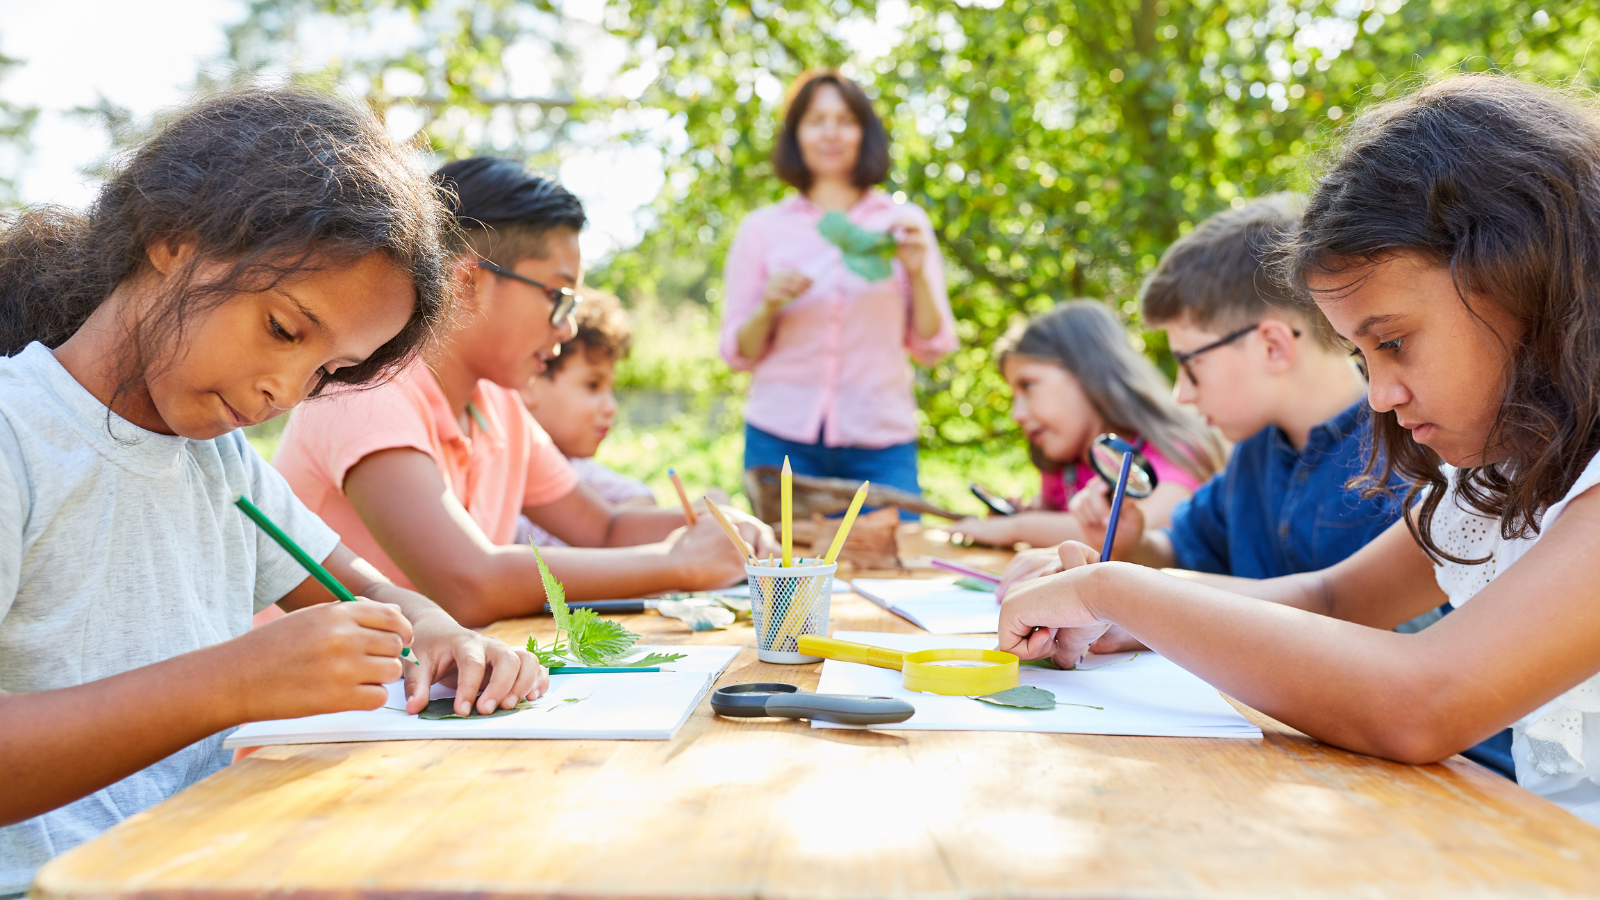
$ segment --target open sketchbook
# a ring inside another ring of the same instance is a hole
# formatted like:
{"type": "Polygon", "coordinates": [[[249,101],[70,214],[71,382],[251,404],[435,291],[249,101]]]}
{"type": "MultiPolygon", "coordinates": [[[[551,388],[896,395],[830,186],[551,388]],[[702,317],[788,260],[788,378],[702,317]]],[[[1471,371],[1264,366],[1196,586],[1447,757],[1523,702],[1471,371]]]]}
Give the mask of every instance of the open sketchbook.
{"type": "Polygon", "coordinates": [[[852,583],[856,592],[883,607],[909,620],[929,633],[941,635],[968,634],[992,634],[997,632],[999,605],[992,591],[978,591],[956,586],[956,577],[925,579],[855,579],[852,583]]]}
{"type": "MultiPolygon", "coordinates": [[[[817,692],[895,697],[911,702],[917,711],[912,718],[897,724],[871,726],[880,730],[966,730],[1261,739],[1262,731],[1239,714],[1216,690],[1182,668],[1151,652],[1088,656],[1082,670],[1062,671],[1022,666],[1019,683],[1052,691],[1058,706],[1045,711],[996,706],[960,696],[942,696],[905,690],[901,672],[831,659],[824,663],[817,692]]],[[[835,638],[907,651],[950,647],[993,648],[994,640],[848,631],[834,633],[835,638]]],[[[817,728],[853,727],[813,721],[817,728]]]]}
{"type": "MultiPolygon", "coordinates": [[[[495,718],[424,720],[405,713],[401,681],[390,684],[386,708],[253,723],[241,727],[224,741],[228,749],[278,744],[437,739],[540,739],[667,740],[673,737],[740,649],[733,646],[679,646],[639,646],[640,651],[685,652],[688,657],[665,666],[674,672],[552,675],[550,690],[529,709],[495,718]]],[[[434,684],[430,698],[454,696],[454,689],[434,684]]]]}

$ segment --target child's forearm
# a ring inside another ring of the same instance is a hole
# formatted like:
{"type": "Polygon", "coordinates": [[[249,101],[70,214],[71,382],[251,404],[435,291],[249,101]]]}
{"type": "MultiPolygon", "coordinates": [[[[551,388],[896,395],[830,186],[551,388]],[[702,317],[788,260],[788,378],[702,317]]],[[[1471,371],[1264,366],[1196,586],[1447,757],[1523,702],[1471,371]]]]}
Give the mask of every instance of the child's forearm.
{"type": "Polygon", "coordinates": [[[244,721],[231,681],[227,645],[217,645],[76,687],[28,693],[0,694],[0,772],[5,772],[5,789],[0,792],[0,827],[22,821],[83,797],[151,765],[193,743],[244,721]]]}
{"type": "MultiPolygon", "coordinates": [[[[625,548],[541,548],[540,552],[556,578],[563,583],[567,600],[620,599],[689,587],[679,562],[669,555],[664,544],[649,544],[625,548]]],[[[481,627],[501,619],[539,615],[547,601],[534,552],[527,547],[510,546],[497,549],[467,582],[450,586],[419,585],[441,608],[463,626],[481,627]]]]}
{"type": "Polygon", "coordinates": [[[1170,535],[1165,529],[1157,529],[1147,528],[1143,533],[1139,542],[1128,561],[1145,567],[1157,569],[1166,569],[1175,567],[1177,563],[1170,535]]]}
{"type": "MultiPolygon", "coordinates": [[[[1054,546],[1069,540],[1088,542],[1089,538],[1072,513],[1042,510],[1020,512],[1004,521],[1010,526],[1011,537],[1010,542],[1025,542],[1036,547],[1054,546]]],[[[1094,546],[1098,549],[1099,542],[1094,542],[1094,546]]]]}
{"type": "MultiPolygon", "coordinates": [[[[610,547],[627,547],[662,541],[674,530],[689,524],[681,505],[665,507],[653,506],[645,508],[633,507],[615,507],[603,546],[610,547]]],[[[701,515],[706,515],[703,505],[696,512],[701,515]]]]}
{"type": "Polygon", "coordinates": [[[1437,761],[1491,732],[1493,725],[1479,726],[1459,715],[1446,735],[1430,725],[1440,719],[1431,713],[1434,700],[1449,693],[1436,676],[1439,667],[1428,662],[1412,636],[1360,626],[1278,603],[1266,603],[1143,568],[1114,564],[1097,567],[1083,583],[1083,602],[1096,617],[1118,623],[1142,643],[1194,673],[1227,694],[1318,739],[1357,751],[1413,763],[1437,761]]]}

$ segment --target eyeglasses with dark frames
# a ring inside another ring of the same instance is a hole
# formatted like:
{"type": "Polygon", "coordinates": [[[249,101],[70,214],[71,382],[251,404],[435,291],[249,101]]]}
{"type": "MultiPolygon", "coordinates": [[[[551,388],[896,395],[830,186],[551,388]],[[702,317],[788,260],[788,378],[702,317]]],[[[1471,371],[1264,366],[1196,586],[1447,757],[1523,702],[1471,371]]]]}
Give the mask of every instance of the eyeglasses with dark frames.
{"type": "MultiPolygon", "coordinates": [[[[1197,357],[1230,344],[1257,330],[1262,323],[1258,322],[1230,333],[1211,343],[1186,353],[1173,351],[1173,357],[1193,385],[1198,386],[1198,380],[1191,364],[1197,357]]],[[[1302,336],[1298,329],[1291,329],[1293,336],[1297,339],[1302,336]]]]}
{"type": "Polygon", "coordinates": [[[521,275],[487,260],[479,260],[477,265],[499,276],[521,282],[544,291],[553,305],[550,321],[552,326],[558,329],[564,327],[574,314],[578,305],[582,300],[582,296],[570,288],[549,286],[530,278],[521,275]]]}

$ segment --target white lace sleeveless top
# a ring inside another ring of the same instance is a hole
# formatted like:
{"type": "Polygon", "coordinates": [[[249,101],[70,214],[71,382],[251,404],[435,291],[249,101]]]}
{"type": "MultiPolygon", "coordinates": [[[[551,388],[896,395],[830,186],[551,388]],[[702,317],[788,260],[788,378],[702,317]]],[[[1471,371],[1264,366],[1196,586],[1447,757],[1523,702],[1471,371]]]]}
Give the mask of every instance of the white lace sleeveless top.
{"type": "MultiPolygon", "coordinates": [[[[1512,754],[1519,783],[1596,825],[1600,825],[1600,674],[1596,674],[1513,724],[1512,754]]],[[[1442,470],[1451,484],[1433,519],[1433,534],[1439,547],[1461,559],[1489,558],[1488,562],[1474,567],[1448,562],[1435,565],[1436,580],[1454,608],[1461,606],[1528,552],[1538,538],[1502,540],[1498,522],[1461,509],[1455,501],[1455,468],[1445,465],[1442,470]]],[[[1600,483],[1600,454],[1592,459],[1568,493],[1545,512],[1540,522],[1544,531],[1550,527],[1572,499],[1600,483]]]]}

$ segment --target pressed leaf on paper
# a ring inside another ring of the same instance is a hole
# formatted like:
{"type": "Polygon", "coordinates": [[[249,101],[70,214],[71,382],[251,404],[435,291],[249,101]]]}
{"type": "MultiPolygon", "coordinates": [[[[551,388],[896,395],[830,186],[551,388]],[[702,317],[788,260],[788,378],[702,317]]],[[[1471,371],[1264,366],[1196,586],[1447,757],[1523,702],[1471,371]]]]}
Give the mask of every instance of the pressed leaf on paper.
{"type": "Polygon", "coordinates": [[[483,719],[494,718],[512,714],[532,708],[533,704],[525,700],[519,702],[516,707],[509,709],[497,707],[493,712],[486,714],[479,713],[474,706],[469,715],[461,716],[454,711],[455,697],[431,700],[417,717],[424,720],[467,719],[483,719]]]}

